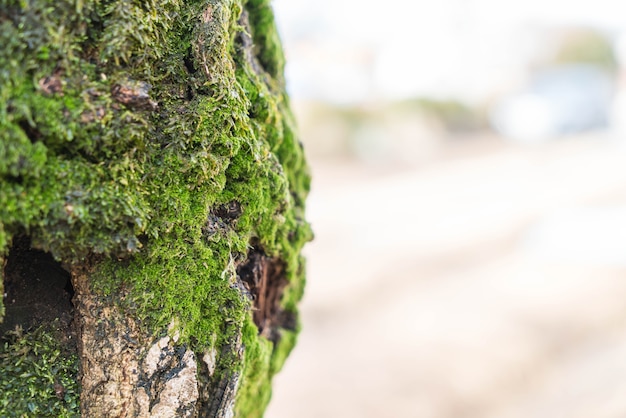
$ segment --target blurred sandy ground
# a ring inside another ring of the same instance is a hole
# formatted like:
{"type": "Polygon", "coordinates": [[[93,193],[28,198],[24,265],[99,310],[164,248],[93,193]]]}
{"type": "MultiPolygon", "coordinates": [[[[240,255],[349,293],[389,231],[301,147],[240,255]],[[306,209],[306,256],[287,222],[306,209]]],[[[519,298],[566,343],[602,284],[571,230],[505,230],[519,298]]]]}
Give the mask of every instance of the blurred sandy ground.
{"type": "Polygon", "coordinates": [[[308,247],[308,286],[301,310],[303,330],[297,347],[276,379],[267,418],[626,418],[626,15],[618,13],[618,0],[543,1],[483,0],[391,0],[384,4],[362,0],[274,0],[277,15],[283,18],[288,62],[287,75],[313,171],[313,186],[307,212],[317,237],[308,247]],[[580,78],[570,64],[593,64],[604,70],[620,93],[606,96],[601,77],[580,78]],[[508,141],[490,132],[487,114],[503,116],[490,124],[518,141],[508,141]],[[613,122],[612,129],[582,132],[588,116],[596,128],[613,122]],[[533,88],[533,76],[550,76],[537,85],[533,88]],[[544,71],[561,68],[560,79],[544,71]],[[308,100],[318,105],[300,106],[308,100]]]}
{"type": "Polygon", "coordinates": [[[417,167],[379,166],[351,161],[313,159],[313,187],[307,211],[317,237],[308,247],[308,287],[302,307],[303,331],[298,345],[277,379],[267,418],[364,417],[545,417],[626,417],[626,148],[607,134],[594,134],[524,148],[487,136],[447,144],[430,163],[417,167]]]}

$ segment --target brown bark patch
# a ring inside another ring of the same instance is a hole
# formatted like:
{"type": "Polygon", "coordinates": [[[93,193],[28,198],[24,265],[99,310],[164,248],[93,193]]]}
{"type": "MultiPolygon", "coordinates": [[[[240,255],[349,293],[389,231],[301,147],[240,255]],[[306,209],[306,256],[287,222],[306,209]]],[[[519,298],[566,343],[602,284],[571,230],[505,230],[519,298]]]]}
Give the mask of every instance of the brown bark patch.
{"type": "Polygon", "coordinates": [[[60,72],[58,71],[52,75],[41,78],[38,82],[38,85],[44,94],[49,95],[57,94],[63,97],[63,82],[60,76],[60,72]]]}
{"type": "Polygon", "coordinates": [[[253,301],[253,319],[259,330],[260,334],[275,342],[280,338],[279,328],[295,329],[295,315],[284,310],[281,305],[281,301],[284,290],[288,283],[285,273],[285,263],[279,258],[267,256],[260,248],[254,247],[250,251],[246,260],[238,266],[237,271],[238,276],[250,293],[253,301]]]}
{"type": "Polygon", "coordinates": [[[117,101],[129,107],[141,109],[148,109],[153,110],[157,108],[157,103],[151,99],[149,93],[152,86],[148,83],[142,81],[128,80],[123,83],[119,83],[112,86],[111,91],[112,97],[117,101]]]}
{"type": "Polygon", "coordinates": [[[90,123],[101,120],[105,117],[106,113],[104,107],[99,106],[90,110],[84,111],[81,115],[79,120],[83,123],[90,123]]]}

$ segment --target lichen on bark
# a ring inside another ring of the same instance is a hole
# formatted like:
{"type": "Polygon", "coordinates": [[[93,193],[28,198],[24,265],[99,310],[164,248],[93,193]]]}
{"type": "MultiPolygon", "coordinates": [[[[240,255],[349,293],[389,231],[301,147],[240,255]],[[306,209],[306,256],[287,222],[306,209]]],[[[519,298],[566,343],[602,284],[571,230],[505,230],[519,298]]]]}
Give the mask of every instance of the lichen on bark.
{"type": "MultiPolygon", "coordinates": [[[[239,416],[260,416],[269,399],[271,376],[278,371],[294,343],[297,330],[297,305],[304,288],[304,262],[299,251],[312,234],[304,218],[304,203],[309,187],[308,172],[284,87],[282,51],[268,0],[137,1],[61,0],[53,3],[43,0],[0,0],[0,188],[0,256],[7,257],[16,240],[28,239],[34,249],[48,252],[70,273],[75,292],[72,325],[66,332],[75,334],[81,364],[82,411],[93,411],[108,395],[98,389],[124,384],[131,397],[148,387],[148,416],[156,416],[160,403],[154,394],[166,396],[168,385],[182,383],[150,381],[146,359],[155,347],[175,354],[166,366],[196,377],[197,398],[183,408],[196,417],[224,407],[239,416]],[[98,354],[106,347],[121,356],[119,373],[98,354]],[[124,373],[136,364],[137,379],[124,373]],[[252,312],[263,309],[263,324],[252,312]],[[258,274],[241,274],[258,266],[258,274]],[[100,360],[103,371],[89,364],[100,360]],[[277,287],[271,292],[264,288],[269,282],[277,287]],[[103,317],[91,322],[94,311],[103,317]]],[[[144,416],[140,404],[118,416],[144,416]]]]}

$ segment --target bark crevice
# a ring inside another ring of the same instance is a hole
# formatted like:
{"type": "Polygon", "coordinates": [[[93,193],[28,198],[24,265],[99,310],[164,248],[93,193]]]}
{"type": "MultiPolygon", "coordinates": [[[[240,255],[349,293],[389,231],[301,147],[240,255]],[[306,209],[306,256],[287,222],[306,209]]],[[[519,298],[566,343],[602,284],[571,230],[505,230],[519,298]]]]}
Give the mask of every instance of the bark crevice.
{"type": "Polygon", "coordinates": [[[59,330],[69,337],[71,330],[70,325],[73,317],[74,309],[72,302],[74,291],[71,281],[70,273],[63,268],[61,264],[55,260],[51,254],[31,247],[30,238],[24,235],[14,237],[3,268],[5,317],[0,325],[0,335],[18,328],[25,331],[54,322],[58,319],[59,330]]]}
{"type": "Polygon", "coordinates": [[[255,245],[249,252],[247,259],[237,267],[237,275],[248,291],[253,303],[253,319],[261,335],[267,338],[273,342],[277,342],[280,338],[279,328],[292,330],[296,328],[297,321],[296,314],[283,309],[281,302],[284,290],[289,283],[286,276],[286,265],[280,258],[267,256],[259,245],[255,245]]]}

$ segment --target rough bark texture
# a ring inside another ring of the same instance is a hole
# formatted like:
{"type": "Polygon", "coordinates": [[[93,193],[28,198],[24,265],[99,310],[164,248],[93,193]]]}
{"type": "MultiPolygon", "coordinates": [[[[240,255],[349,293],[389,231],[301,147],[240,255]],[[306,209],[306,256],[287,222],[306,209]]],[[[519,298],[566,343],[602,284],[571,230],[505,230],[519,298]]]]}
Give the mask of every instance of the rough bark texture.
{"type": "Polygon", "coordinates": [[[299,250],[312,237],[304,216],[304,203],[310,182],[302,148],[296,137],[283,78],[284,60],[268,0],[106,0],[0,0],[0,235],[0,369],[0,416],[106,417],[261,417],[271,395],[271,380],[294,345],[298,329],[297,306],[304,287],[304,264],[299,250]]]}
{"type": "Polygon", "coordinates": [[[81,389],[82,412],[84,416],[93,417],[121,416],[144,417],[193,417],[198,399],[197,365],[194,351],[176,345],[179,338],[166,336],[154,341],[142,333],[134,318],[127,316],[118,308],[92,292],[89,287],[89,275],[76,270],[74,277],[76,293],[75,302],[78,333],[78,348],[82,368],[81,389]]]}

